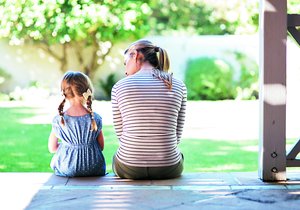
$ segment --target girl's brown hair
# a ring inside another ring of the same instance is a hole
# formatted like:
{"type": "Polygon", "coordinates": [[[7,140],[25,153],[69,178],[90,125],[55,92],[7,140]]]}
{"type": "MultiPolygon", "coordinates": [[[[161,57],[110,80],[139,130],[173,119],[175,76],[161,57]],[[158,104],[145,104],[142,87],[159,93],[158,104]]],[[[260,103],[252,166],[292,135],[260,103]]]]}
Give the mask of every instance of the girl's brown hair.
{"type": "Polygon", "coordinates": [[[147,40],[138,40],[130,45],[128,49],[125,50],[124,54],[125,54],[130,50],[136,50],[136,51],[141,53],[143,56],[138,57],[139,61],[142,62],[148,61],[154,68],[153,72],[153,76],[163,81],[167,86],[170,90],[172,87],[172,74],[167,73],[169,69],[170,63],[168,55],[165,49],[162,48],[154,45],[153,43],[147,40]]]}
{"type": "MultiPolygon", "coordinates": [[[[59,115],[61,116],[61,121],[62,125],[66,125],[63,117],[64,113],[63,111],[65,102],[66,102],[66,99],[74,98],[76,96],[83,97],[85,93],[89,92],[93,93],[93,87],[91,82],[87,75],[84,74],[80,72],[69,71],[65,73],[61,82],[61,89],[62,93],[65,98],[63,100],[60,104],[58,108],[59,115]]],[[[97,126],[96,122],[94,118],[94,114],[92,110],[92,94],[91,94],[87,96],[86,101],[86,105],[87,109],[90,114],[92,122],[91,126],[91,130],[97,131],[97,126]]]]}

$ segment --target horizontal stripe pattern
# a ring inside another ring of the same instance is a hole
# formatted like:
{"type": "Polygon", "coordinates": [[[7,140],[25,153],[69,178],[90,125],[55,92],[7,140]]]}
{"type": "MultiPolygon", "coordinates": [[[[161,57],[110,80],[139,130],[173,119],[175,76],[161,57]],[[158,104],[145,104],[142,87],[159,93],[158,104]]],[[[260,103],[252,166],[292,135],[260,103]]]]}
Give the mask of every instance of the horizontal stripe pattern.
{"type": "Polygon", "coordinates": [[[113,120],[116,133],[119,140],[119,147],[116,156],[122,163],[132,166],[139,167],[157,167],[174,165],[180,161],[181,155],[177,146],[179,142],[183,131],[186,108],[186,96],[187,94],[185,84],[173,77],[173,85],[170,91],[162,81],[152,76],[152,70],[140,70],[140,71],[117,82],[112,89],[112,93],[111,98],[112,102],[113,120]]]}

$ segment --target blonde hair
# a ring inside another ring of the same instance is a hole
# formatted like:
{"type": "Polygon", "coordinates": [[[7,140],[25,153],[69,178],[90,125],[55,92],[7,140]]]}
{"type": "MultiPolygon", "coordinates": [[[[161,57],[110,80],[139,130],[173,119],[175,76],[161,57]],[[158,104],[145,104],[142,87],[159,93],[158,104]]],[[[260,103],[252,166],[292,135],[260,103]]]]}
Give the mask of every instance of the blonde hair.
{"type": "Polygon", "coordinates": [[[153,74],[154,77],[159,79],[163,81],[170,90],[172,87],[172,78],[173,74],[169,74],[168,72],[170,64],[169,58],[167,53],[166,50],[160,47],[156,46],[151,42],[147,40],[138,40],[130,45],[128,49],[125,50],[124,54],[131,50],[135,50],[140,53],[144,56],[139,57],[140,62],[144,62],[147,61],[154,67],[153,74]]]}
{"type": "MultiPolygon", "coordinates": [[[[88,90],[92,92],[93,94],[93,87],[91,82],[87,75],[84,75],[86,74],[79,72],[69,71],[65,73],[61,82],[61,89],[62,93],[65,98],[63,100],[60,104],[58,108],[59,115],[61,116],[61,124],[65,126],[64,116],[63,118],[64,112],[63,112],[65,101],[66,103],[66,99],[74,98],[76,96],[83,97],[83,96],[88,90]]],[[[97,130],[97,126],[96,122],[94,118],[94,114],[92,110],[92,94],[86,98],[86,106],[89,113],[90,114],[92,123],[91,124],[91,130],[95,131],[97,130]]]]}

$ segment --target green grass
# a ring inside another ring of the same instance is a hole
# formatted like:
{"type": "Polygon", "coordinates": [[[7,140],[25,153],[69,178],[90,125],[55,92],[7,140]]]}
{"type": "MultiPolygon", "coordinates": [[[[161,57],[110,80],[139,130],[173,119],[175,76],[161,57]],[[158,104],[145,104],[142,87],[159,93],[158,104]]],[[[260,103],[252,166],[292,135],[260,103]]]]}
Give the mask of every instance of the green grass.
{"type": "Polygon", "coordinates": [[[183,139],[180,148],[183,153],[185,157],[185,171],[192,172],[209,172],[242,171],[253,171],[257,170],[258,166],[258,145],[256,140],[242,141],[209,140],[205,139],[183,139]]]}
{"type": "MultiPolygon", "coordinates": [[[[9,108],[0,108],[1,115],[0,122],[0,172],[51,172],[49,165],[52,155],[48,151],[47,146],[48,136],[51,129],[51,124],[42,124],[37,121],[33,120],[35,116],[38,116],[38,109],[29,107],[13,107],[9,108]]],[[[241,141],[233,141],[201,139],[182,139],[180,148],[185,157],[185,172],[197,172],[214,171],[218,172],[235,171],[256,171],[258,166],[257,140],[241,141]]],[[[104,154],[106,159],[108,172],[111,172],[111,164],[113,155],[118,147],[118,143],[112,126],[104,126],[103,130],[105,138],[105,145],[104,154]]]]}

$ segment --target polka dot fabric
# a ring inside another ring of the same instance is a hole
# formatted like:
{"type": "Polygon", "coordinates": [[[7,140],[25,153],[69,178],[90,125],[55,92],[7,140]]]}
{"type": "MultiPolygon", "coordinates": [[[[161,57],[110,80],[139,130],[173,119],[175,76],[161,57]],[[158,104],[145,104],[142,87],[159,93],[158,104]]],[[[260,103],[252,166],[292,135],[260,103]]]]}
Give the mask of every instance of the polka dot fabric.
{"type": "Polygon", "coordinates": [[[69,177],[82,176],[101,176],[105,175],[106,167],[105,160],[97,139],[98,136],[102,128],[102,118],[97,113],[93,113],[98,127],[98,131],[91,131],[91,120],[90,113],[82,116],[72,116],[64,115],[65,122],[65,126],[61,125],[59,115],[55,116],[52,123],[52,128],[56,135],[61,141],[61,143],[56,153],[53,157],[50,166],[54,171],[56,175],[69,177]]]}

